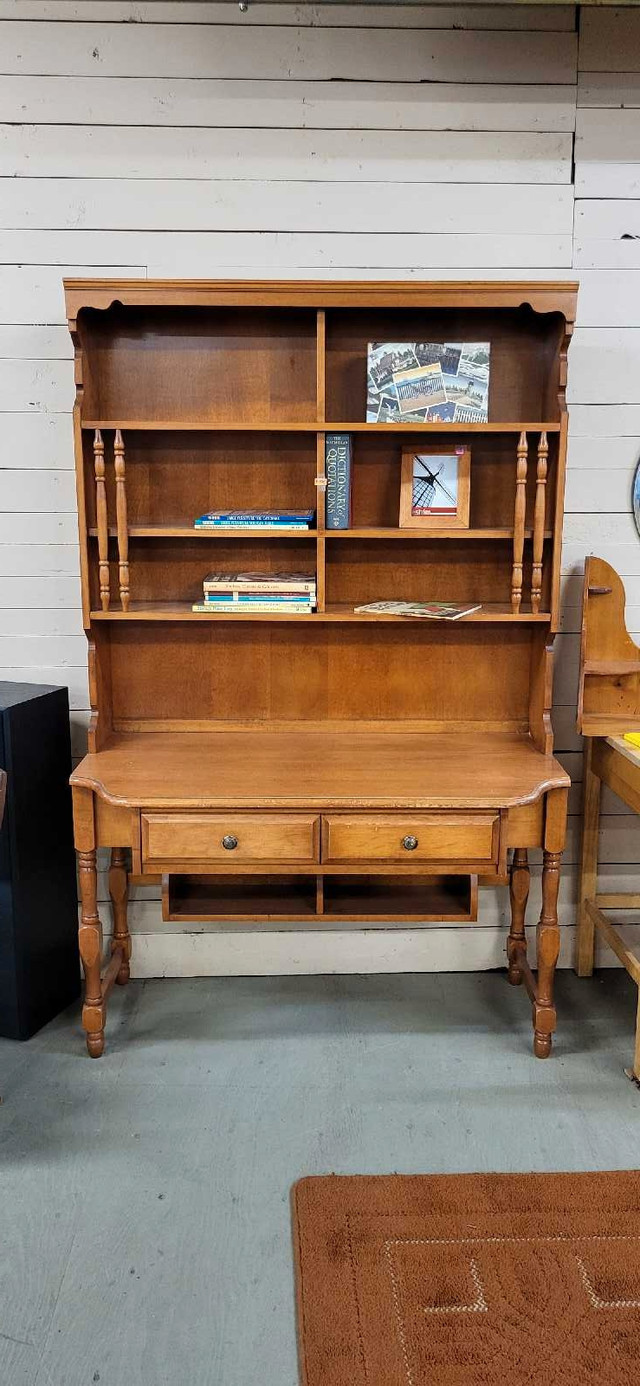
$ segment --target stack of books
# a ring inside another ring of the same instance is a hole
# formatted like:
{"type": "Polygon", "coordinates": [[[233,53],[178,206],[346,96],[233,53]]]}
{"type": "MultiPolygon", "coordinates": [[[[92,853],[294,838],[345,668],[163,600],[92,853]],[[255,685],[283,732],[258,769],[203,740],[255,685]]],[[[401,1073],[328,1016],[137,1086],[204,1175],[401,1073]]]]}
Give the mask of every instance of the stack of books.
{"type": "Polygon", "coordinates": [[[316,608],[316,575],[293,573],[256,573],[246,572],[231,574],[212,573],[205,578],[203,584],[203,601],[192,605],[193,612],[212,614],[219,612],[236,614],[269,612],[276,613],[310,614],[316,608]]]}
{"type": "Polygon", "coordinates": [[[286,509],[279,509],[275,511],[236,510],[232,511],[212,511],[198,517],[194,522],[194,528],[200,530],[204,529],[213,531],[242,530],[253,533],[268,532],[280,532],[286,530],[307,531],[312,527],[315,514],[315,510],[297,511],[286,509]]]}

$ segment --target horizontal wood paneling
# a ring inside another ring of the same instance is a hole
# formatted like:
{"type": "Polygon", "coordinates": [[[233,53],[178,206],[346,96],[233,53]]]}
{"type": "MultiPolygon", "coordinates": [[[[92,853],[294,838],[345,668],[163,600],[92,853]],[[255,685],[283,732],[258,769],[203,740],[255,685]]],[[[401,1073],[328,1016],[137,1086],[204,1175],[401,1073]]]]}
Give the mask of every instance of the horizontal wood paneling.
{"type": "Polygon", "coordinates": [[[580,298],[577,322],[579,327],[597,328],[627,328],[640,326],[640,270],[597,269],[593,270],[584,269],[580,277],[580,298]]]}
{"type": "Polygon", "coordinates": [[[575,230],[577,238],[594,239],[617,240],[640,237],[640,201],[632,199],[581,199],[576,202],[575,217],[575,230]]]}
{"type": "Polygon", "coordinates": [[[581,71],[589,72],[618,73],[635,72],[640,73],[640,11],[631,7],[608,8],[604,17],[601,11],[583,6],[581,14],[579,67],[581,71]]]}
{"type": "Polygon", "coordinates": [[[573,266],[578,271],[591,268],[607,268],[625,270],[640,269],[640,239],[629,238],[616,240],[601,238],[580,237],[575,239],[573,253],[573,266]]]}
{"type": "Polygon", "coordinates": [[[494,6],[483,0],[471,0],[466,4],[423,4],[421,0],[409,0],[404,5],[375,4],[367,6],[330,3],[325,5],[265,3],[251,4],[244,13],[230,4],[199,0],[120,0],[0,0],[0,19],[128,22],[143,24],[233,24],[240,28],[290,25],[297,27],[311,25],[315,27],[444,28],[569,31],[575,29],[575,7],[553,1],[551,5],[528,5],[524,12],[520,4],[494,6]]]}
{"type": "MultiPolygon", "coordinates": [[[[176,935],[165,931],[137,932],[132,967],[133,977],[332,974],[403,972],[475,971],[505,966],[504,930],[507,920],[502,916],[501,927],[476,925],[457,929],[434,925],[422,930],[351,932],[321,934],[302,931],[289,933],[251,934],[249,946],[239,933],[204,933],[176,935]]],[[[570,967],[573,950],[573,930],[569,925],[562,933],[559,967],[570,967]]],[[[596,955],[599,966],[619,966],[616,959],[598,943],[596,955]]],[[[640,939],[640,926],[626,926],[623,931],[626,941],[637,950],[640,939]]],[[[529,956],[535,960],[535,930],[529,929],[529,956]]]]}
{"type": "MultiPolygon", "coordinates": [[[[61,575],[55,568],[55,554],[46,571],[46,590],[44,590],[40,574],[31,572],[26,576],[10,572],[3,573],[0,585],[0,609],[12,610],[23,613],[26,629],[29,621],[31,608],[39,608],[44,612],[54,613],[66,610],[75,611],[81,608],[80,580],[76,563],[75,571],[61,575]]],[[[5,566],[9,569],[16,566],[15,556],[11,554],[5,566]]],[[[30,568],[38,566],[32,562],[33,555],[29,555],[30,568]]],[[[42,555],[40,563],[41,568],[45,559],[42,555]]]]}
{"type": "Polygon", "coordinates": [[[86,640],[82,633],[69,635],[58,632],[37,635],[19,634],[0,634],[0,669],[19,666],[26,668],[38,669],[43,665],[55,667],[65,674],[72,670],[83,673],[86,663],[86,640]]]}
{"type": "Polygon", "coordinates": [[[77,519],[73,511],[54,513],[22,513],[16,510],[13,514],[0,513],[0,546],[54,545],[69,544],[75,549],[77,545],[77,519]]]}
{"type": "Polygon", "coordinates": [[[570,436],[596,439],[607,437],[623,439],[630,438],[637,439],[640,435],[640,405],[616,404],[604,405],[588,403],[582,405],[573,403],[570,415],[570,436]]]}
{"type": "Polygon", "coordinates": [[[618,72],[608,71],[597,72],[581,71],[578,80],[578,102],[581,107],[606,107],[629,108],[640,106],[640,71],[631,72],[623,71],[618,72]]]}
{"type": "MultiPolygon", "coordinates": [[[[70,636],[84,638],[82,627],[82,619],[80,607],[72,605],[77,594],[71,588],[64,604],[57,608],[39,604],[30,608],[21,605],[15,606],[0,606],[0,639],[7,637],[20,637],[24,639],[45,636],[49,637],[70,636]]],[[[86,645],[82,656],[86,656],[86,645]]],[[[40,599],[43,592],[40,587],[40,599]]]]}
{"type": "Polygon", "coordinates": [[[362,232],[356,235],[348,231],[319,233],[111,231],[89,230],[44,231],[0,229],[0,266],[5,266],[2,316],[13,321],[33,322],[35,317],[63,321],[62,274],[73,259],[82,261],[83,274],[101,256],[112,257],[101,271],[106,276],[120,274],[116,261],[122,257],[125,275],[145,261],[148,277],[211,277],[212,271],[224,278],[242,275],[293,277],[306,273],[315,277],[371,277],[373,270],[383,278],[431,277],[436,269],[441,277],[458,277],[462,268],[467,277],[503,278],[506,267],[514,270],[514,277],[550,277],[549,271],[562,272],[572,265],[572,241],[570,229],[563,234],[529,233],[524,228],[516,233],[488,234],[463,231],[444,234],[407,230],[389,233],[362,232]],[[395,267],[386,275],[381,272],[384,266],[395,267]]]}
{"type": "Polygon", "coordinates": [[[521,32],[495,31],[343,28],[337,42],[334,29],[275,26],[261,28],[257,44],[255,31],[235,25],[131,25],[121,24],[0,21],[0,47],[4,74],[151,77],[298,79],[315,80],[417,81],[526,83],[540,81],[571,84],[575,81],[576,35],[572,33],[527,32],[525,42],[521,32]]]}
{"type": "Polygon", "coordinates": [[[33,468],[11,469],[7,467],[0,470],[0,520],[8,520],[10,511],[41,512],[53,517],[57,512],[67,511],[72,513],[75,519],[76,498],[75,491],[75,477],[72,470],[37,470],[33,468]]]}
{"type": "Polygon", "coordinates": [[[622,404],[640,404],[640,328],[582,328],[575,331],[572,346],[572,367],[567,391],[569,404],[607,404],[618,407],[622,404]]]}
{"type": "MultiPolygon", "coordinates": [[[[0,578],[43,579],[66,577],[76,581],[79,569],[79,550],[77,544],[55,544],[50,542],[27,544],[7,542],[0,549],[0,578]]],[[[39,586],[39,601],[50,600],[49,592],[44,590],[45,585],[41,582],[39,586]]],[[[49,584],[48,580],[46,586],[48,590],[49,584]]]]}
{"type": "MultiPolygon", "coordinates": [[[[60,326],[51,326],[47,324],[19,324],[9,323],[0,325],[0,359],[8,361],[11,365],[2,368],[8,372],[13,364],[18,366],[27,361],[63,362],[72,360],[73,352],[67,329],[60,326]]],[[[18,404],[18,397],[13,396],[13,408],[24,407],[18,404]]],[[[0,398],[2,395],[2,387],[0,383],[0,398]]]]}
{"type": "Polygon", "coordinates": [[[237,262],[262,265],[266,275],[272,269],[280,277],[302,264],[314,264],[316,275],[323,267],[335,272],[360,270],[371,274],[371,258],[398,265],[398,274],[411,275],[422,259],[436,251],[442,262],[442,276],[456,272],[456,257],[466,258],[470,276],[496,278],[505,276],[500,254],[514,258],[517,253],[545,254],[555,245],[571,259],[571,233],[555,236],[528,234],[525,228],[515,236],[474,234],[464,230],[444,236],[407,228],[397,233],[359,233],[356,237],[347,229],[335,233],[241,232],[236,233],[67,229],[63,230],[11,229],[0,229],[0,263],[16,273],[23,268],[25,293],[29,292],[28,274],[39,268],[43,276],[43,292],[49,291],[47,270],[60,272],[69,263],[86,266],[102,264],[106,275],[118,273],[118,265],[146,265],[148,275],[169,275],[168,266],[187,263],[226,273],[228,266],[237,262]],[[482,264],[473,259],[474,250],[485,256],[482,264]],[[465,253],[460,249],[467,242],[472,249],[465,253]],[[446,260],[445,251],[450,246],[450,260],[446,260]]]}
{"type": "Polygon", "coordinates": [[[577,113],[575,152],[575,196],[595,198],[637,198],[640,192],[640,166],[638,159],[640,148],[640,109],[609,110],[581,109],[577,113]]]}
{"type": "Polygon", "coordinates": [[[347,182],[358,180],[393,183],[539,184],[571,183],[572,140],[569,134],[518,132],[431,132],[426,142],[423,131],[373,130],[346,133],[342,130],[224,129],[135,127],[124,142],[119,127],[0,125],[0,177],[210,180],[306,181],[347,182]]]}
{"type": "Polygon", "coordinates": [[[602,452],[599,467],[584,470],[580,467],[570,469],[567,474],[565,498],[565,511],[570,512],[590,512],[594,514],[601,514],[604,503],[610,512],[625,513],[629,508],[631,490],[630,471],[628,467],[617,469],[612,468],[610,457],[602,452]]]}
{"type": "Polygon", "coordinates": [[[485,83],[445,82],[431,78],[420,82],[288,81],[173,78],[139,78],[95,77],[23,76],[0,75],[0,121],[12,121],[17,109],[26,123],[125,126],[232,128],[379,130],[523,131],[572,132],[575,124],[575,86],[550,84],[543,70],[535,83],[508,85],[503,78],[493,85],[489,102],[485,83]]]}
{"type": "MultiPolygon", "coordinates": [[[[607,476],[622,470],[628,477],[634,468],[640,455],[640,439],[635,434],[629,437],[611,436],[580,436],[573,426],[570,435],[568,453],[568,471],[575,472],[606,471],[607,476]]],[[[589,478],[585,476],[585,480],[589,485],[589,478]]],[[[622,509],[628,509],[626,504],[622,509]]]]}
{"type": "Polygon", "coordinates": [[[338,199],[332,185],[322,182],[238,182],[222,180],[214,184],[188,179],[180,182],[178,195],[171,179],[122,180],[115,198],[111,179],[46,179],[5,179],[0,200],[0,227],[167,230],[252,230],[341,231],[348,224],[352,232],[398,231],[417,223],[424,231],[457,232],[462,224],[471,232],[517,233],[524,224],[529,232],[552,234],[571,232],[574,200],[571,187],[502,185],[476,188],[473,197],[467,184],[394,184],[393,198],[388,195],[386,183],[366,182],[345,185],[338,199]]]}
{"type": "Polygon", "coordinates": [[[5,359],[0,370],[0,411],[27,410],[54,412],[71,410],[74,398],[73,371],[71,363],[60,360],[43,359],[5,359]]]}

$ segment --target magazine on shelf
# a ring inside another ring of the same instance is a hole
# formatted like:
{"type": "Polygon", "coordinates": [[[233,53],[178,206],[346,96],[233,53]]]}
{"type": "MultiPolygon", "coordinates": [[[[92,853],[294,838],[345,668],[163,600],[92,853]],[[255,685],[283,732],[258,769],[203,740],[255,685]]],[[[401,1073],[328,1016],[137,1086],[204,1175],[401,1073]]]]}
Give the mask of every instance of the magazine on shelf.
{"type": "Polygon", "coordinates": [[[457,620],[472,614],[481,609],[481,604],[462,604],[450,602],[414,602],[392,601],[378,601],[354,607],[356,613],[384,614],[442,620],[457,620]]]}
{"type": "Polygon", "coordinates": [[[490,367],[490,342],[443,343],[369,342],[368,347],[367,398],[366,422],[409,422],[460,423],[487,422],[490,367]]]}

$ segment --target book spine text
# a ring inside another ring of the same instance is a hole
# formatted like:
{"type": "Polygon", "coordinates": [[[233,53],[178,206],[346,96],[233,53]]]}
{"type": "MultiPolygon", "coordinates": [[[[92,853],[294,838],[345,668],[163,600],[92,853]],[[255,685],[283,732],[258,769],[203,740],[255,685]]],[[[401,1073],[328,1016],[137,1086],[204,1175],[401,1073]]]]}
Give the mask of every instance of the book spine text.
{"type": "Polygon", "coordinates": [[[351,523],[351,464],[352,442],[350,434],[327,434],[325,440],[325,468],[327,481],[326,502],[326,529],[348,529],[351,523]]]}

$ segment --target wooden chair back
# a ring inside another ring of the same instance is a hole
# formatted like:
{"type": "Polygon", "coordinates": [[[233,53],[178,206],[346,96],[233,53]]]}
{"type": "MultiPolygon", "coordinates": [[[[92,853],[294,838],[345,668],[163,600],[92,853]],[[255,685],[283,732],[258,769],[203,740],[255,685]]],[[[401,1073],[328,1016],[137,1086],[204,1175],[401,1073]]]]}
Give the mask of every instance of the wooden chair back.
{"type": "Polygon", "coordinates": [[[585,570],[578,706],[578,730],[588,736],[607,736],[640,728],[640,649],[627,631],[625,620],[625,591],[621,578],[609,564],[600,558],[590,556],[586,559],[585,570]]]}

